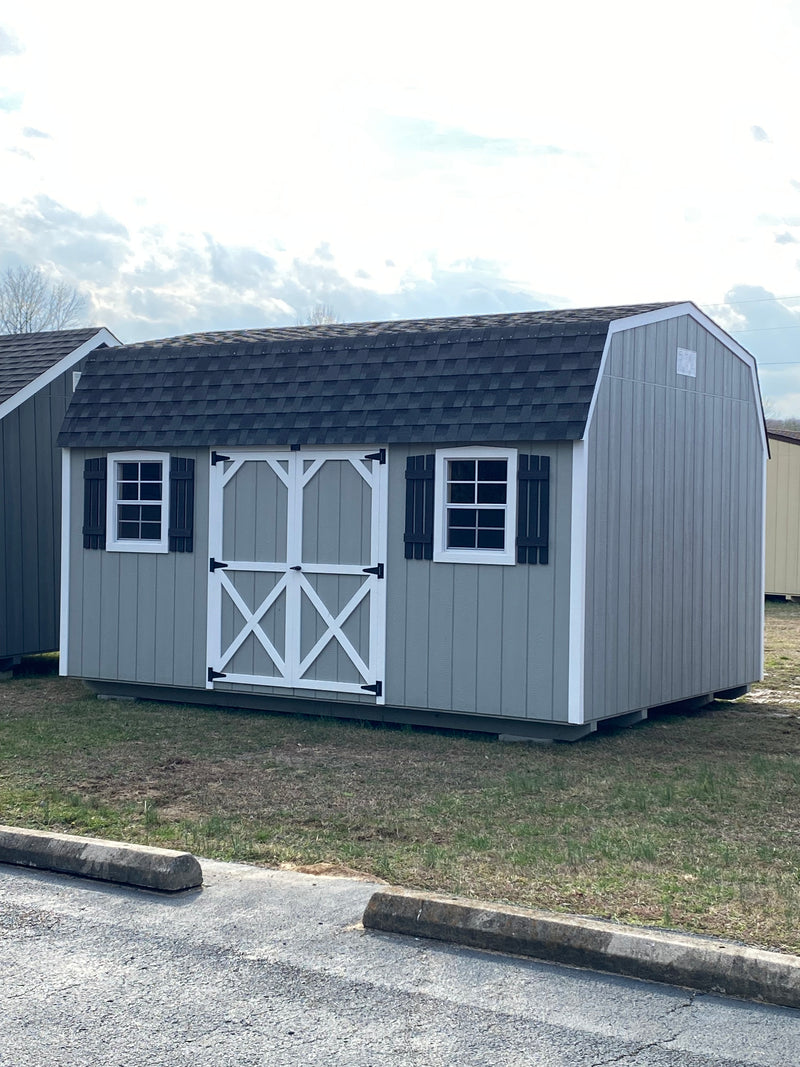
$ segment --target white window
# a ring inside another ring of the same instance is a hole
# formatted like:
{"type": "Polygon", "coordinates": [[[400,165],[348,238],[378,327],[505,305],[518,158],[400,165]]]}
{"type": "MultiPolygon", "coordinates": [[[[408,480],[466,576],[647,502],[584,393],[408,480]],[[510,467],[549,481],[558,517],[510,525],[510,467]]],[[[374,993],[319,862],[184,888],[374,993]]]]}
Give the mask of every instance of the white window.
{"type": "Polygon", "coordinates": [[[107,499],[108,523],[106,548],[111,551],[168,552],[168,512],[169,454],[151,452],[124,452],[108,455],[108,476],[107,499]]]}
{"type": "Polygon", "coordinates": [[[514,565],[515,561],[517,451],[513,449],[481,447],[438,449],[436,453],[434,536],[434,561],[514,565]]]}

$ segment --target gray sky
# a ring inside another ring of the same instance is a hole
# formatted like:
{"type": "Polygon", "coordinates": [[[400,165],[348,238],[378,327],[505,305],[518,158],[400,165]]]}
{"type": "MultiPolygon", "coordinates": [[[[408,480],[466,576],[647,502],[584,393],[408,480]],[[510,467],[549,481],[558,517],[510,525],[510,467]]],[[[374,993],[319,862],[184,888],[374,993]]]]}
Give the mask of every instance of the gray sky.
{"type": "Polygon", "coordinates": [[[759,359],[763,392],[781,414],[800,415],[800,142],[797,113],[800,0],[673,2],[666,9],[624,0],[541,3],[407,0],[399,7],[355,0],[287,2],[141,0],[133,7],[92,1],[6,0],[0,12],[0,267],[33,263],[88,294],[93,320],[131,341],[198,330],[292,324],[318,302],[330,304],[346,321],[689,299],[705,309],[759,359]]]}

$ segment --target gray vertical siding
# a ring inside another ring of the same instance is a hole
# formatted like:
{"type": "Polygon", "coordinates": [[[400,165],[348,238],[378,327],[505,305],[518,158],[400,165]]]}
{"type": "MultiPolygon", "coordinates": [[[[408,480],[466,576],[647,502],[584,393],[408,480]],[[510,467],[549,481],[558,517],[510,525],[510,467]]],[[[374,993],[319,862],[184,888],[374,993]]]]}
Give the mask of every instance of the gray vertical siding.
{"type": "Polygon", "coordinates": [[[520,452],[551,457],[550,563],[546,564],[505,566],[444,563],[404,559],[404,475],[406,456],[435,451],[435,446],[393,447],[389,454],[389,539],[387,573],[387,705],[552,721],[567,721],[570,538],[571,444],[520,443],[520,452]]]}
{"type": "MultiPolygon", "coordinates": [[[[83,512],[83,460],[103,453],[72,449],[70,456],[71,480],[69,606],[68,629],[68,674],[87,678],[145,682],[186,687],[204,687],[206,671],[206,609],[208,562],[208,530],[205,509],[196,505],[193,553],[144,554],[84,549],[82,536],[83,512]]],[[[208,500],[208,451],[180,449],[172,454],[195,458],[195,500],[208,500]]]]}
{"type": "MultiPolygon", "coordinates": [[[[567,444],[522,444],[519,451],[551,457],[550,562],[546,565],[495,566],[441,563],[404,559],[405,456],[433,451],[433,446],[389,449],[389,502],[386,577],[387,612],[386,703],[394,706],[566,722],[569,612],[571,446],[567,444]]],[[[68,673],[85,677],[200,688],[205,686],[208,555],[208,451],[178,450],[196,459],[195,552],[140,555],[82,549],[83,459],[100,453],[76,450],[71,453],[72,511],[68,673]]],[[[316,522],[316,490],[307,495],[306,553],[320,559],[343,552],[357,562],[365,551],[367,495],[346,469],[330,468],[326,477],[348,479],[348,485],[318,483],[320,495],[333,493],[342,522],[316,522]],[[344,510],[337,504],[342,495],[350,502],[344,510]]],[[[231,510],[237,517],[224,531],[225,548],[257,559],[286,552],[276,527],[256,522],[253,499],[231,510]]],[[[372,696],[217,683],[220,690],[375,704],[372,696]]],[[[281,505],[281,489],[263,472],[244,473],[263,482],[249,488],[281,505]]],[[[348,579],[322,575],[329,584],[325,597],[344,603],[351,589],[348,579]]],[[[358,648],[366,642],[369,620],[365,609],[352,622],[347,632],[358,648]]],[[[250,669],[264,652],[245,644],[237,667],[250,669]]],[[[223,619],[223,633],[231,636],[240,621],[232,616],[223,619]]],[[[251,596],[266,595],[273,577],[262,575],[263,588],[249,590],[251,596]]],[[[245,479],[238,486],[231,482],[231,492],[245,491],[245,479]]]]}
{"type": "Polygon", "coordinates": [[[55,440],[72,393],[72,372],[71,368],[0,420],[0,560],[0,658],[58,649],[59,639],[60,499],[61,490],[60,451],[55,446],[55,440]]]}
{"type": "Polygon", "coordinates": [[[760,676],[763,542],[762,519],[763,453],[758,409],[749,368],[715,338],[687,316],[614,335],[587,440],[588,458],[585,703],[587,721],[752,682],[760,676]],[[697,378],[676,374],[677,347],[697,351],[697,378]]]}

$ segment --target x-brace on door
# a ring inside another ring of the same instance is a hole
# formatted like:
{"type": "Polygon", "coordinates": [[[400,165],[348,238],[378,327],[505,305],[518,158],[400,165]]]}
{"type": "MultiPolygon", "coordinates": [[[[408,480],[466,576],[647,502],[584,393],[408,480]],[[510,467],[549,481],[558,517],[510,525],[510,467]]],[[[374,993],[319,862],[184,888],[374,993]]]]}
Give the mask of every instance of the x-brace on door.
{"type": "Polygon", "coordinates": [[[208,684],[259,686],[373,695],[382,704],[385,654],[385,606],[386,478],[385,450],[358,450],[270,452],[254,451],[213,452],[210,481],[210,559],[209,563],[208,684]]]}

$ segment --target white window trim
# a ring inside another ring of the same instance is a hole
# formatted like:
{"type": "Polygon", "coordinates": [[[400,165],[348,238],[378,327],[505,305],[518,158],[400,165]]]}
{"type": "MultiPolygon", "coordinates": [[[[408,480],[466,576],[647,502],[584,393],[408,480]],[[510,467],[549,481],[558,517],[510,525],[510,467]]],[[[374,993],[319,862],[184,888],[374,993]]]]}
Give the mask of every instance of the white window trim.
{"type": "Polygon", "coordinates": [[[434,535],[433,562],[502,565],[516,565],[517,476],[518,454],[516,449],[482,446],[436,449],[434,493],[434,535]],[[462,459],[507,459],[508,489],[505,509],[504,550],[446,548],[446,461],[462,459]]]}
{"type": "Polygon", "coordinates": [[[106,550],[111,551],[145,553],[168,553],[169,501],[169,485],[170,457],[169,453],[142,451],[130,451],[107,454],[107,521],[106,550]],[[126,502],[117,500],[116,491],[117,484],[116,465],[123,462],[160,462],[162,466],[161,537],[158,541],[153,541],[117,538],[117,504],[126,502]]]}

